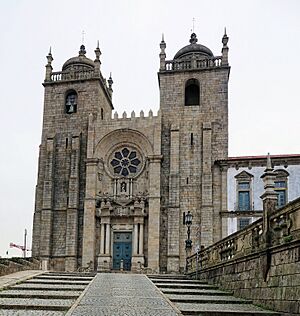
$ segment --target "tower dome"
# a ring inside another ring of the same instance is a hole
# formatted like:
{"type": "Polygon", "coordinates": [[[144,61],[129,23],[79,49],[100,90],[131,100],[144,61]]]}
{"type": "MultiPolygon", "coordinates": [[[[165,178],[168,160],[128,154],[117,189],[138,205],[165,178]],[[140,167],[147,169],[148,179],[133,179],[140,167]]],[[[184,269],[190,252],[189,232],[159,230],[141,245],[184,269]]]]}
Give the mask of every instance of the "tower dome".
{"type": "Polygon", "coordinates": [[[190,40],[190,44],[182,48],[178,51],[174,57],[174,59],[179,59],[188,58],[193,54],[201,58],[208,58],[213,57],[213,54],[211,50],[205,46],[200,44],[197,44],[198,39],[195,33],[192,33],[191,36],[190,40]]]}
{"type": "Polygon", "coordinates": [[[94,62],[90,59],[85,56],[86,52],[84,44],[80,46],[79,54],[77,57],[73,57],[67,60],[63,65],[62,70],[65,71],[71,69],[69,68],[73,68],[75,70],[93,70],[95,66],[94,62]]]}

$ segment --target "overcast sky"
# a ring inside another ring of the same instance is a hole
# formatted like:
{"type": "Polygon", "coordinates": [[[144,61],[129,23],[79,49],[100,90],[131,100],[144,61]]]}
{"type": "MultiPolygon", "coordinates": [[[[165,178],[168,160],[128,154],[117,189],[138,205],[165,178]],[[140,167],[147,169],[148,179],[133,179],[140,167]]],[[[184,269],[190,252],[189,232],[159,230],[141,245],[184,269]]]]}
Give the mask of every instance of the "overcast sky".
{"type": "Polygon", "coordinates": [[[59,71],[66,59],[78,55],[84,29],[87,54],[92,60],[98,39],[100,43],[102,75],[107,78],[112,71],[114,83],[113,105],[119,113],[152,109],[156,112],[159,106],[159,95],[157,75],[159,64],[159,46],[162,32],[165,36],[167,59],[172,59],[176,52],[188,43],[194,18],[198,42],[210,48],[215,55],[221,55],[221,39],[226,25],[229,38],[229,61],[231,68],[229,87],[229,155],[282,154],[299,153],[300,115],[299,86],[300,64],[300,0],[204,1],[200,0],[178,1],[154,0],[150,1],[134,0],[104,1],[54,0],[50,1],[32,0],[0,0],[0,70],[1,103],[0,208],[0,257],[8,250],[10,256],[22,255],[20,250],[9,249],[9,241],[22,245],[24,229],[28,229],[30,244],[34,203],[34,191],[37,174],[38,148],[40,143],[43,103],[43,81],[45,73],[46,56],[51,45],[54,71],[59,71]]]}

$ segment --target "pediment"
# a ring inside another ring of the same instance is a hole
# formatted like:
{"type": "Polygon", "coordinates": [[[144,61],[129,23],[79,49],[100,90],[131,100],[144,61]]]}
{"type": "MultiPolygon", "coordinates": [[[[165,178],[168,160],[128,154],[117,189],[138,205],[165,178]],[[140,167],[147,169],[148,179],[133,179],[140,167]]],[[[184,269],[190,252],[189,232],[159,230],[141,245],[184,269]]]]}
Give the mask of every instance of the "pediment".
{"type": "Polygon", "coordinates": [[[253,175],[248,172],[244,170],[244,171],[241,172],[235,176],[236,179],[241,180],[249,180],[254,177],[253,176],[253,175]]]}

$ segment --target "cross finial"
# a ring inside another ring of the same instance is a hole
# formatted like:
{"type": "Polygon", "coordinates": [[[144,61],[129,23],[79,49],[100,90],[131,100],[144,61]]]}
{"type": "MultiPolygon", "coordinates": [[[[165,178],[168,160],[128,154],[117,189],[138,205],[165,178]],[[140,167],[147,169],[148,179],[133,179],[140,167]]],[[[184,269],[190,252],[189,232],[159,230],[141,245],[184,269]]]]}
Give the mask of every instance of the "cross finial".
{"type": "Polygon", "coordinates": [[[82,34],[82,44],[84,44],[85,36],[85,32],[83,29],[82,34]]]}

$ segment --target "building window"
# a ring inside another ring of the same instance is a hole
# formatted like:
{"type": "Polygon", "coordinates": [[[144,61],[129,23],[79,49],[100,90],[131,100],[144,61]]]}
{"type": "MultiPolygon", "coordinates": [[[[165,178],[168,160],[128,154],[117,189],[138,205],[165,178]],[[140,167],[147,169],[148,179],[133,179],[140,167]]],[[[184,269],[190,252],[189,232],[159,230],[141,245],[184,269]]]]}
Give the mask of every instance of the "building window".
{"type": "Polygon", "coordinates": [[[137,152],[134,150],[130,150],[126,147],[123,148],[123,149],[114,153],[114,156],[110,163],[113,168],[115,174],[121,175],[125,177],[129,175],[130,174],[136,174],[137,172],[138,167],[141,163],[140,159],[137,156],[137,152]]]}
{"type": "Polygon", "coordinates": [[[248,182],[243,182],[238,184],[238,210],[241,211],[246,211],[250,210],[250,183],[248,182]]]}
{"type": "Polygon", "coordinates": [[[77,93],[73,90],[71,91],[70,91],[66,94],[65,109],[66,113],[69,114],[76,113],[77,111],[77,93]]]}
{"type": "Polygon", "coordinates": [[[289,175],[287,171],[283,170],[276,170],[275,173],[276,173],[275,186],[275,192],[278,193],[278,199],[277,206],[279,207],[283,207],[287,202],[287,183],[288,177],[289,175]]]}
{"type": "Polygon", "coordinates": [[[239,218],[238,221],[238,230],[242,230],[243,229],[250,224],[250,218],[239,218]]]}
{"type": "Polygon", "coordinates": [[[249,211],[252,209],[251,204],[251,194],[252,190],[251,189],[251,185],[253,176],[247,172],[246,171],[242,171],[241,173],[236,176],[235,176],[237,183],[237,196],[236,211],[249,211]]]}
{"type": "Polygon", "coordinates": [[[185,105],[188,106],[195,105],[199,105],[200,98],[200,94],[199,81],[196,79],[190,79],[186,82],[185,91],[185,105]]]}

